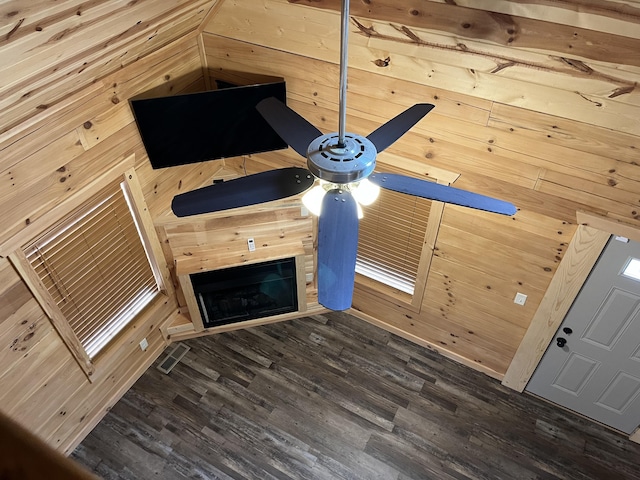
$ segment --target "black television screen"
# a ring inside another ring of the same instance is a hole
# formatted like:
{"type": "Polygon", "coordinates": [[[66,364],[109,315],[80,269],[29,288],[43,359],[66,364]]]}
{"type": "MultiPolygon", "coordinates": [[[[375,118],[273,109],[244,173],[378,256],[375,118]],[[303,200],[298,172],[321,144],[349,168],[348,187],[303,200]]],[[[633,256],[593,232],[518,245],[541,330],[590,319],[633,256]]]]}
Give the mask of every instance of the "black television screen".
{"type": "Polygon", "coordinates": [[[286,144],[267,123],[255,108],[256,104],[263,99],[274,96],[286,104],[286,92],[285,81],[245,86],[236,86],[209,91],[158,98],[134,99],[130,101],[136,122],[153,169],[288,148],[286,144]]]}

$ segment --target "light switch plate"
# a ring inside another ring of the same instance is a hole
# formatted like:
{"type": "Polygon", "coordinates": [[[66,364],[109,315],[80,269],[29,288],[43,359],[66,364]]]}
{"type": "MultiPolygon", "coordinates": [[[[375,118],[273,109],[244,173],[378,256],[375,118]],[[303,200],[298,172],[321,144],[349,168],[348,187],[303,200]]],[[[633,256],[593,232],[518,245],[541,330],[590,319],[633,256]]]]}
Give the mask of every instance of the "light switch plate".
{"type": "Polygon", "coordinates": [[[249,251],[251,252],[255,251],[256,248],[254,239],[252,238],[248,238],[247,242],[249,251]]]}
{"type": "Polygon", "coordinates": [[[144,338],[140,341],[140,344],[139,344],[142,351],[146,351],[149,345],[147,340],[148,339],[144,338]]]}
{"type": "Polygon", "coordinates": [[[527,297],[525,294],[518,292],[515,297],[513,302],[519,305],[525,305],[527,297]]]}

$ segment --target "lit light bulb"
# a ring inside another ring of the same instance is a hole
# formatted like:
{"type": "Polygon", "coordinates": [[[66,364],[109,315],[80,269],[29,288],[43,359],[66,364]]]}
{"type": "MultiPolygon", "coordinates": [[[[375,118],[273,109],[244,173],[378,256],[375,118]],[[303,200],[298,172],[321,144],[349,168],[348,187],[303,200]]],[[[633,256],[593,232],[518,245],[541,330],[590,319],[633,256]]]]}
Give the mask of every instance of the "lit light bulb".
{"type": "Polygon", "coordinates": [[[315,216],[320,216],[323,198],[326,193],[325,189],[320,185],[316,185],[311,189],[304,194],[302,198],[303,205],[315,216]]]}
{"type": "Polygon", "coordinates": [[[359,220],[360,220],[364,217],[363,210],[360,204],[361,203],[356,202],[357,208],[357,215],[359,220]]]}
{"type": "Polygon", "coordinates": [[[371,182],[367,179],[363,179],[365,180],[361,180],[356,188],[352,190],[352,194],[358,203],[358,204],[366,206],[371,205],[377,198],[379,194],[380,190],[379,186],[371,182]]]}

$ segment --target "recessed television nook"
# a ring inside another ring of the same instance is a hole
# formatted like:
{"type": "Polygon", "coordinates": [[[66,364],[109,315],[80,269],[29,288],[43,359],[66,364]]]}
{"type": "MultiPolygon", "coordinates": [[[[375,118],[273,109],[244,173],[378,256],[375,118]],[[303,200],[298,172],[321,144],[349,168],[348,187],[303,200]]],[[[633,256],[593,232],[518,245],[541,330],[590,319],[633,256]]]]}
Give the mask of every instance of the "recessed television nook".
{"type": "Polygon", "coordinates": [[[239,266],[192,274],[189,275],[204,328],[209,328],[232,323],[284,314],[298,311],[297,279],[295,258],[291,257],[259,263],[239,266]]]}

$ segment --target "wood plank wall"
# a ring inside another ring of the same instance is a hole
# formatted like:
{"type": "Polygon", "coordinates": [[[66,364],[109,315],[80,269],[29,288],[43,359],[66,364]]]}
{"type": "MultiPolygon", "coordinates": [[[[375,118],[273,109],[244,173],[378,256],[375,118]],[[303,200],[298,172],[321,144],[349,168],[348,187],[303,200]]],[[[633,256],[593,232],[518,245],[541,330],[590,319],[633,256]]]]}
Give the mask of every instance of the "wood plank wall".
{"type": "MultiPolygon", "coordinates": [[[[640,107],[636,82],[640,77],[640,7],[634,2],[540,2],[536,5],[521,1],[469,2],[407,1],[352,2],[347,129],[365,134],[418,100],[436,104],[435,110],[378,159],[382,166],[388,162],[421,176],[429,165],[461,174],[456,186],[513,201],[520,209],[513,219],[446,205],[420,313],[410,311],[388,297],[358,287],[353,306],[385,325],[500,378],[504,374],[576,229],[576,211],[585,210],[640,225],[640,107]],[[529,296],[524,307],[512,303],[517,291],[529,296]]],[[[290,106],[324,131],[336,131],[339,35],[339,0],[237,0],[225,3],[205,27],[203,38],[208,69],[220,76],[248,72],[285,77],[290,106]]],[[[304,161],[292,153],[255,155],[247,164],[255,171],[304,161]]]]}
{"type": "Polygon", "coordinates": [[[193,31],[197,28],[217,1],[205,0],[181,0],[172,2],[165,0],[149,0],[105,2],[81,2],[70,0],[51,2],[0,1],[0,51],[2,55],[0,66],[0,107],[3,113],[0,123],[1,134],[58,105],[80,89],[193,31]]]}
{"type": "Polygon", "coordinates": [[[131,2],[96,2],[81,5],[77,2],[0,2],[2,40],[0,44],[0,103],[3,113],[0,122],[0,209],[2,220],[0,239],[0,409],[55,448],[68,453],[164,349],[167,342],[160,329],[177,314],[177,302],[173,297],[138,319],[96,380],[90,383],[52,325],[5,256],[44,226],[50,212],[101,175],[134,154],[136,171],[152,217],[167,209],[174,194],[200,186],[216,166],[199,164],[158,171],[151,169],[127,100],[145,92],[164,95],[205,89],[196,29],[215,1],[151,1],[131,2]],[[145,336],[150,344],[144,353],[137,344],[145,336]]]}

